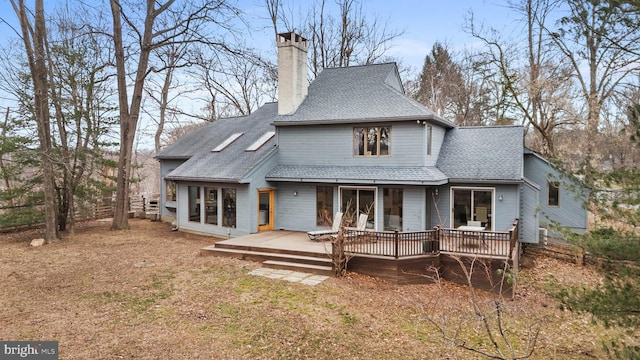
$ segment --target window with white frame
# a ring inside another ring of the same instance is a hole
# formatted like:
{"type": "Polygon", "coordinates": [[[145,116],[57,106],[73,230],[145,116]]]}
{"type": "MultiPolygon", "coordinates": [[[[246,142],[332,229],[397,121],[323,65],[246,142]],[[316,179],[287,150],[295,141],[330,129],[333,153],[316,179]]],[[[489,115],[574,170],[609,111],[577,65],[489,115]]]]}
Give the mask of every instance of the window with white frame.
{"type": "Polygon", "coordinates": [[[451,217],[454,228],[476,223],[487,230],[491,230],[493,226],[492,220],[494,215],[493,212],[494,197],[495,191],[493,188],[476,188],[452,187],[452,212],[451,217]]]}

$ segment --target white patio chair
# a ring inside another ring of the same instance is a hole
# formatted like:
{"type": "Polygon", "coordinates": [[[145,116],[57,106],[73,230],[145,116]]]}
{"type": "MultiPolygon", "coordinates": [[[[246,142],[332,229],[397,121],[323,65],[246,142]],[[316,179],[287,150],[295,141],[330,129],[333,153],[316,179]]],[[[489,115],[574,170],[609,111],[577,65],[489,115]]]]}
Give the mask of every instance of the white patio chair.
{"type": "Polygon", "coordinates": [[[323,236],[333,235],[337,234],[340,228],[342,222],[343,212],[337,212],[334,217],[332,226],[331,230],[321,230],[311,231],[307,232],[309,239],[315,241],[319,241],[323,236]]]}

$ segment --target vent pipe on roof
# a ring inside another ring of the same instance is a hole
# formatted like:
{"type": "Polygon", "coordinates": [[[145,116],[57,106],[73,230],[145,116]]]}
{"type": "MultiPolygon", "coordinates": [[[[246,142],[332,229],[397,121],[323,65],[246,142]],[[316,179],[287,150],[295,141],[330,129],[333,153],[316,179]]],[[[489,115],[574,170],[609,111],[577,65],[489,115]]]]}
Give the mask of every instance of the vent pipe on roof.
{"type": "Polygon", "coordinates": [[[308,94],[307,71],[307,62],[308,40],[293,32],[281,33],[277,35],[278,59],[278,115],[290,115],[294,113],[308,94]]]}

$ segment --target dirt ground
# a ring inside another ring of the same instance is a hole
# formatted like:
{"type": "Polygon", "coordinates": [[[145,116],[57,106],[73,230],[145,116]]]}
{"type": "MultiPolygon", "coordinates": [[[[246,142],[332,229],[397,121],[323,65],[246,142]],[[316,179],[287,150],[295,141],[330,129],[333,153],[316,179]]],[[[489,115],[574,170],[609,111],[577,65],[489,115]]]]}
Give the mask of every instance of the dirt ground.
{"type": "MultiPolygon", "coordinates": [[[[481,316],[475,315],[467,288],[455,284],[397,286],[380,280],[354,274],[341,278],[331,278],[315,286],[248,275],[261,264],[233,259],[199,256],[199,249],[216,241],[211,237],[171,231],[169,224],[133,219],[130,231],[110,231],[110,222],[93,222],[82,224],[73,237],[66,235],[63,241],[35,248],[29,247],[29,241],[39,235],[34,231],[0,235],[0,280],[3,288],[0,297],[0,340],[59,340],[60,359],[454,359],[482,358],[480,354],[462,347],[494,353],[481,316]]],[[[527,338],[538,332],[532,359],[566,359],[603,358],[602,341],[613,340],[638,344],[640,332],[606,328],[594,323],[590,317],[559,310],[558,303],[545,294],[545,289],[556,284],[588,285],[600,280],[599,275],[592,269],[540,257],[525,259],[527,267],[521,271],[515,300],[501,302],[504,335],[518,356],[526,352],[527,338]]],[[[494,295],[480,293],[476,302],[506,356],[510,350],[498,333],[494,295]]]]}

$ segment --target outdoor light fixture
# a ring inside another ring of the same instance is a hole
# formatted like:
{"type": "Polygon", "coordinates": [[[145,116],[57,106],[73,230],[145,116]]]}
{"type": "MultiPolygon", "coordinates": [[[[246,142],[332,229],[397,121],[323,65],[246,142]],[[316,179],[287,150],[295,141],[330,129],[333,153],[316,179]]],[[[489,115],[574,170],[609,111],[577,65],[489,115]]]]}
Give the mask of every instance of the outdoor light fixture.
{"type": "Polygon", "coordinates": [[[296,192],[295,190],[293,193],[293,196],[297,196],[298,194],[297,190],[296,192]]]}
{"type": "Polygon", "coordinates": [[[501,195],[503,194],[499,195],[499,201],[502,201],[503,199],[503,195],[501,195]]]}
{"type": "Polygon", "coordinates": [[[436,196],[438,196],[438,189],[435,189],[434,194],[436,196]]]}

